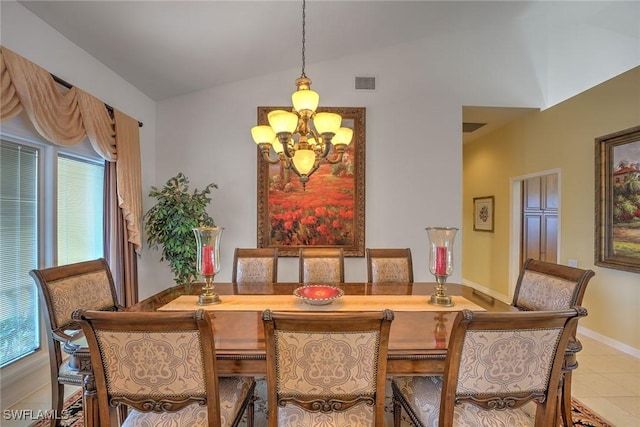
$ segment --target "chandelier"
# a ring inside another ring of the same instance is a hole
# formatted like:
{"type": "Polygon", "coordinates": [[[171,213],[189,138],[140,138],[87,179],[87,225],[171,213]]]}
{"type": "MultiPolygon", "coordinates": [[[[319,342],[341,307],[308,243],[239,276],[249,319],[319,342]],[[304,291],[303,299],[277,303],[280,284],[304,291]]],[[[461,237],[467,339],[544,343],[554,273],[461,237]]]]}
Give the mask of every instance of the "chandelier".
{"type": "Polygon", "coordinates": [[[319,94],[310,89],[311,81],[305,74],[305,40],[306,0],[303,0],[302,11],[302,74],[295,82],[297,89],[292,95],[292,101],[293,107],[291,111],[275,110],[269,112],[267,116],[269,124],[256,126],[251,129],[252,136],[255,142],[259,147],[265,161],[271,164],[281,163],[284,167],[292,170],[299,178],[304,190],[310,177],[319,167],[323,162],[334,164],[341,162],[345,148],[352,142],[353,130],[346,127],[341,127],[342,118],[339,114],[327,112],[316,112],[319,102],[319,94]],[[278,157],[271,158],[271,148],[278,157]],[[330,155],[332,145],[334,154],[330,155]]]}

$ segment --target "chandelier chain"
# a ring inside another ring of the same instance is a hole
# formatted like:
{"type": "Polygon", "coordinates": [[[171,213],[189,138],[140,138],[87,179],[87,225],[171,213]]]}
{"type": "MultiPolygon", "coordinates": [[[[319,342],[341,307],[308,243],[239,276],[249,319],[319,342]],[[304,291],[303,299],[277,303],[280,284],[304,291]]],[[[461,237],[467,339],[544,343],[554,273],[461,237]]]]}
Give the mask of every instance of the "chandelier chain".
{"type": "Polygon", "coordinates": [[[305,53],[306,25],[306,0],[303,0],[302,15],[302,70],[301,77],[307,77],[305,73],[305,53]]]}

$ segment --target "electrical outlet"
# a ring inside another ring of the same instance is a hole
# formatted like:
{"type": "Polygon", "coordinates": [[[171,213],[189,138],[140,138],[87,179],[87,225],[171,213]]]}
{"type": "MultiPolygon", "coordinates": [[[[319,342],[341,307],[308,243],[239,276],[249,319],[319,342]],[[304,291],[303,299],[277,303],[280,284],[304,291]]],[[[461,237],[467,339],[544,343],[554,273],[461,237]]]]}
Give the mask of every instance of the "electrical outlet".
{"type": "Polygon", "coordinates": [[[578,261],[575,259],[568,259],[568,266],[573,267],[578,267],[578,261]]]}

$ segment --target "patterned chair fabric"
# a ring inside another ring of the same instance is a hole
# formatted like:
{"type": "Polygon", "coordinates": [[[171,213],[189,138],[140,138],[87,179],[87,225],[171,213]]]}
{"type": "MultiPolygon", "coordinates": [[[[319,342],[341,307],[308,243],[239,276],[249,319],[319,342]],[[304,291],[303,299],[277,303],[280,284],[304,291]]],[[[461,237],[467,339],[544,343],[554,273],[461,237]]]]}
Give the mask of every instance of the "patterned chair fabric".
{"type": "Polygon", "coordinates": [[[277,272],[278,248],[236,248],[234,254],[234,264],[232,276],[232,282],[239,284],[262,284],[273,283],[277,281],[277,272]]]}
{"type": "MultiPolygon", "coordinates": [[[[253,378],[238,377],[218,378],[215,371],[215,353],[211,320],[203,311],[180,313],[103,313],[78,309],[72,316],[82,324],[89,343],[96,380],[100,412],[100,425],[109,425],[110,412],[108,406],[120,403],[132,406],[122,426],[156,426],[160,425],[195,426],[234,426],[238,424],[245,409],[251,404],[255,385],[253,378]]],[[[253,416],[252,407],[249,412],[251,423],[253,416]]]]}
{"type": "Polygon", "coordinates": [[[369,283],[413,283],[413,271],[411,255],[411,251],[409,248],[399,249],[373,249],[367,248],[366,253],[368,280],[369,283]]]}
{"type": "Polygon", "coordinates": [[[273,275],[274,264],[272,259],[266,258],[242,258],[238,260],[236,283],[265,283],[270,282],[273,275]]]}
{"type": "Polygon", "coordinates": [[[388,310],[382,313],[274,313],[268,310],[263,315],[267,348],[267,380],[270,426],[383,426],[384,397],[388,335],[393,313],[388,310]]]}
{"type": "Polygon", "coordinates": [[[522,280],[517,302],[517,306],[526,310],[559,310],[569,308],[576,289],[577,283],[573,281],[566,280],[546,274],[540,273],[533,271],[525,271],[522,280]]]}
{"type": "MultiPolygon", "coordinates": [[[[512,303],[513,306],[521,310],[562,310],[581,305],[588,282],[595,273],[591,270],[585,270],[558,264],[531,259],[527,259],[524,263],[517,282],[512,303]]],[[[563,424],[572,426],[571,401],[572,371],[578,367],[576,354],[580,351],[582,347],[574,331],[565,352],[564,377],[562,385],[560,410],[563,424]]]]}
{"type": "Polygon", "coordinates": [[[586,315],[585,309],[577,308],[573,310],[540,312],[474,313],[466,310],[458,315],[453,326],[444,377],[401,377],[393,379],[394,418],[398,427],[400,406],[404,407],[412,420],[419,426],[454,426],[483,427],[541,426],[553,425],[565,346],[571,334],[570,328],[577,323],[578,317],[586,315]],[[531,401],[536,402],[538,406],[535,416],[531,416],[522,406],[531,401]]]}
{"type": "Polygon", "coordinates": [[[523,310],[563,310],[582,303],[582,299],[588,283],[595,273],[590,270],[584,270],[572,267],[535,260],[527,259],[523,265],[517,282],[512,305],[523,310]]]}
{"type": "Polygon", "coordinates": [[[407,258],[380,258],[372,260],[372,283],[404,283],[409,282],[408,263],[407,258]]]}
{"type": "Polygon", "coordinates": [[[43,269],[32,269],[29,274],[37,285],[39,296],[44,314],[49,353],[51,378],[52,404],[59,414],[62,410],[64,401],[64,385],[82,386],[82,376],[78,371],[77,363],[73,357],[69,357],[61,350],[63,345],[71,351],[79,346],[87,346],[79,326],[71,317],[73,311],[80,307],[96,310],[107,310],[114,311],[123,309],[118,303],[115,287],[109,266],[105,260],[99,259],[43,269]]]}
{"type": "Polygon", "coordinates": [[[338,249],[300,249],[300,283],[334,284],[344,282],[344,257],[342,248],[338,249]]]}

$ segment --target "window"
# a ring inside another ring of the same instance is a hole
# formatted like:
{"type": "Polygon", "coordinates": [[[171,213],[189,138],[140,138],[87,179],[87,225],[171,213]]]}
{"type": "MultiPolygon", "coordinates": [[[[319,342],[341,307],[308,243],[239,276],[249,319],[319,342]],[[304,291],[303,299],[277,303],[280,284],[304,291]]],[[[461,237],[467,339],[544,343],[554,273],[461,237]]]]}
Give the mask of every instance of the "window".
{"type": "Polygon", "coordinates": [[[38,301],[36,287],[27,272],[38,265],[38,232],[37,213],[38,207],[37,192],[39,152],[35,149],[2,140],[0,147],[0,272],[0,348],[0,367],[36,350],[40,344],[38,301]]]}
{"type": "Polygon", "coordinates": [[[40,310],[36,285],[28,273],[32,269],[46,266],[67,264],[97,258],[103,256],[103,226],[104,162],[84,144],[70,148],[57,147],[53,145],[3,136],[1,143],[0,166],[0,272],[0,368],[32,353],[40,347],[40,310]]]}
{"type": "Polygon", "coordinates": [[[103,207],[104,165],[95,162],[59,155],[58,160],[57,210],[58,216],[57,220],[58,264],[62,265],[103,257],[103,207]]]}

